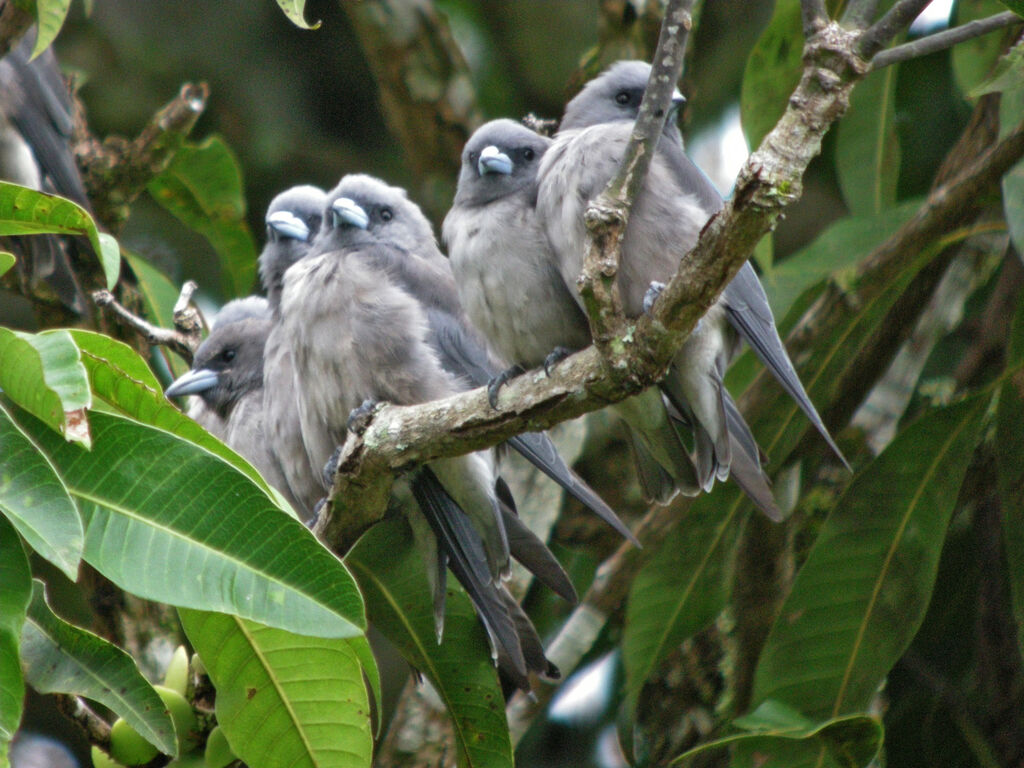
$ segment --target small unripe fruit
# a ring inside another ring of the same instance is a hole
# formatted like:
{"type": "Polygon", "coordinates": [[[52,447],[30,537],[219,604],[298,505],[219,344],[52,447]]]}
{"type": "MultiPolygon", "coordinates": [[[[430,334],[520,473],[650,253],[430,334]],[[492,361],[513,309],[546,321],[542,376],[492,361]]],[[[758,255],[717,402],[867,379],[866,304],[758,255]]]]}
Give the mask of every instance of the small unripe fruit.
{"type": "Polygon", "coordinates": [[[142,765],[153,759],[158,753],[158,749],[144,738],[125,721],[119,717],[111,726],[110,743],[110,756],[119,763],[129,766],[142,765]]]}
{"type": "Polygon", "coordinates": [[[223,731],[220,726],[216,726],[209,734],[205,750],[204,761],[205,768],[223,768],[232,762],[236,757],[231,750],[223,731]]]}
{"type": "Polygon", "coordinates": [[[179,693],[180,695],[185,696],[187,692],[188,680],[190,675],[188,654],[184,646],[178,646],[174,653],[165,673],[164,684],[166,687],[179,693]]]}
{"type": "Polygon", "coordinates": [[[198,745],[196,717],[190,703],[177,691],[161,685],[155,685],[154,688],[162,700],[173,721],[176,735],[179,754],[183,754],[198,745]]]}
{"type": "Polygon", "coordinates": [[[116,762],[105,752],[98,747],[94,745],[91,748],[92,765],[96,768],[124,768],[121,764],[116,762]]]}

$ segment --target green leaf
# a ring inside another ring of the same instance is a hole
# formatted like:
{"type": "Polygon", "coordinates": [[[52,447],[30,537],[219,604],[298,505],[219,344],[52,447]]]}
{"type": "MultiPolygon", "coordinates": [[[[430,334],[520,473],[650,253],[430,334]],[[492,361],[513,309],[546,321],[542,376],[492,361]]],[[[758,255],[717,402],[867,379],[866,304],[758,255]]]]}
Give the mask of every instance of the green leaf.
{"type": "Polygon", "coordinates": [[[141,674],[131,656],[115,646],[92,633],[68,623],[53,613],[47,602],[43,583],[35,579],[28,616],[21,635],[23,661],[26,679],[32,687],[41,693],[62,693],[83,696],[103,704],[125,720],[144,738],[166,754],[176,755],[177,749],[173,723],[157,693],[141,674]]]}
{"type": "Polygon", "coordinates": [[[458,586],[449,584],[444,639],[439,646],[435,634],[431,596],[422,561],[413,545],[411,533],[405,520],[393,519],[376,525],[358,543],[346,558],[366,599],[368,617],[399,650],[407,661],[431,681],[450,713],[462,765],[491,768],[514,765],[503,698],[491,657],[485,633],[469,600],[458,586]]]}
{"type": "Polygon", "coordinates": [[[29,563],[17,533],[9,521],[0,515],[0,764],[4,761],[9,743],[18,727],[21,716],[25,689],[19,661],[19,640],[32,592],[32,585],[29,563]]]}
{"type": "MultiPolygon", "coordinates": [[[[990,75],[997,61],[1003,52],[1003,41],[1007,30],[999,29],[985,35],[979,36],[958,44],[952,49],[952,60],[955,82],[964,96],[973,95],[974,89],[990,75]]],[[[958,0],[955,6],[954,19],[955,25],[959,26],[974,20],[986,18],[1002,12],[1004,6],[997,0],[958,0]]]]}
{"type": "MultiPolygon", "coordinates": [[[[999,137],[1003,138],[1024,119],[1024,43],[1018,43],[1000,62],[1000,69],[1008,80],[1001,88],[999,116],[1000,120],[999,137]]],[[[1003,195],[1003,208],[1012,242],[1018,254],[1024,254],[1024,161],[1020,161],[1003,176],[1001,183],[1003,195]]]]}
{"type": "Polygon", "coordinates": [[[305,0],[276,0],[279,6],[292,23],[301,28],[306,29],[317,29],[322,25],[319,20],[312,24],[308,24],[305,20],[304,12],[305,0]]]}
{"type": "Polygon", "coordinates": [[[813,722],[780,702],[766,701],[751,714],[735,720],[732,724],[747,731],[706,743],[688,751],[674,760],[673,764],[688,761],[699,754],[729,746],[743,747],[738,760],[735,756],[729,765],[786,766],[792,768],[802,765],[833,765],[851,768],[862,768],[878,758],[883,742],[883,730],[881,722],[877,718],[864,714],[833,718],[820,722],[813,722]],[[742,758],[748,755],[752,757],[749,763],[742,758]]]}
{"type": "Polygon", "coordinates": [[[712,623],[725,607],[729,598],[731,561],[746,506],[742,494],[733,487],[720,486],[715,493],[702,496],[690,506],[636,577],[630,589],[623,637],[622,652],[627,678],[626,691],[628,712],[634,717],[643,684],[658,668],[667,655],[684,640],[712,623]]]}
{"type": "Polygon", "coordinates": [[[1007,369],[1012,372],[1001,387],[996,415],[996,434],[994,443],[1003,531],[1018,645],[1024,655],[1024,459],[1024,430],[1020,429],[1024,421],[1024,295],[1020,295],[1012,324],[1007,354],[1007,369]]]}
{"type": "Polygon", "coordinates": [[[90,445],[90,432],[85,412],[92,405],[87,376],[77,347],[67,330],[36,335],[14,331],[0,327],[0,389],[18,404],[45,422],[48,426],[64,435],[67,440],[90,445]]]}
{"type": "Polygon", "coordinates": [[[359,655],[348,640],[305,637],[222,614],[180,610],[181,622],[216,687],[216,715],[233,752],[252,768],[283,766],[318,768],[363,768],[372,762],[373,742],[370,725],[370,708],[359,655]]]}
{"type": "Polygon", "coordinates": [[[999,0],[1002,4],[1024,18],[1024,0],[999,0]]]}
{"type": "MultiPolygon", "coordinates": [[[[139,255],[126,250],[123,255],[137,279],[137,285],[142,297],[145,313],[149,320],[160,327],[174,328],[173,309],[179,297],[179,291],[167,276],[139,255]]],[[[154,353],[162,355],[168,367],[176,378],[188,371],[188,365],[179,357],[162,346],[153,348],[154,353]]]]}
{"type": "Polygon", "coordinates": [[[32,55],[33,59],[47,49],[56,38],[63,25],[70,7],[71,0],[35,0],[35,15],[37,23],[37,36],[32,55]]]}
{"type": "Polygon", "coordinates": [[[0,276],[1,276],[11,269],[16,262],[15,256],[9,252],[4,251],[0,251],[0,276]]]}
{"type": "Polygon", "coordinates": [[[840,186],[851,214],[864,216],[882,213],[895,204],[900,162],[900,146],[895,127],[895,91],[898,66],[891,66],[869,74],[853,91],[850,98],[850,107],[839,124],[836,151],[836,164],[840,186]]]}
{"type": "Polygon", "coordinates": [[[323,547],[299,521],[282,512],[250,478],[217,456],[170,433],[111,414],[93,413],[94,449],[90,452],[65,443],[25,412],[13,413],[19,424],[50,456],[81,511],[85,527],[84,559],[113,582],[141,597],[178,606],[231,613],[279,628],[324,637],[346,637],[359,634],[365,625],[361,596],[345,566],[323,547]]]}
{"type": "Polygon", "coordinates": [[[789,99],[801,76],[803,43],[800,0],[777,0],[773,16],[749,56],[744,73],[740,101],[742,126],[750,147],[757,148],[785,111],[789,99]]]}
{"type": "Polygon", "coordinates": [[[82,354],[82,360],[88,372],[91,388],[97,398],[136,420],[180,436],[220,457],[247,475],[268,493],[272,493],[270,486],[245,459],[211,435],[167,400],[144,360],[129,346],[104,335],[84,330],[72,330],[71,333],[82,354]]]}
{"type": "Polygon", "coordinates": [[[72,201],[9,182],[0,181],[0,235],[27,235],[52,233],[87,236],[103,267],[108,289],[112,289],[117,283],[120,269],[120,251],[116,240],[108,234],[100,233],[88,212],[72,201]]]}
{"type": "Polygon", "coordinates": [[[798,709],[812,719],[833,718],[841,714],[864,711],[890,668],[899,659],[919,627],[928,605],[946,529],[982,426],[988,396],[976,396],[951,406],[930,412],[902,432],[881,455],[857,475],[825,523],[796,579],[766,642],[755,675],[754,704],[774,699],[798,709]]]}
{"type": "Polygon", "coordinates": [[[74,503],[49,460],[18,427],[4,408],[0,405],[0,454],[3,458],[0,464],[0,509],[35,552],[59,568],[72,581],[76,580],[83,547],[83,527],[74,503]]]}
{"type": "Polygon", "coordinates": [[[155,200],[189,227],[204,236],[215,250],[220,260],[223,288],[228,297],[247,295],[254,284],[257,254],[253,238],[245,221],[245,205],[240,165],[232,152],[220,137],[211,137],[197,145],[186,143],[176,154],[167,169],[149,183],[148,190],[155,200]]]}

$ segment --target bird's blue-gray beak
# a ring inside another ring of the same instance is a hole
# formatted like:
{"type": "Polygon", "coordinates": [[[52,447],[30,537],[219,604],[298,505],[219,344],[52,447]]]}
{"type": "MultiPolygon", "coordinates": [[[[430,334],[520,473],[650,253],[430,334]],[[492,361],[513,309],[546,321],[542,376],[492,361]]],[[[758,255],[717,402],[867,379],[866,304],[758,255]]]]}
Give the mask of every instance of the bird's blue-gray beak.
{"type": "Polygon", "coordinates": [[[369,222],[369,217],[365,210],[354,201],[348,198],[340,197],[332,203],[332,213],[334,225],[337,227],[343,225],[352,226],[363,230],[367,229],[369,222]]]}
{"type": "Polygon", "coordinates": [[[188,371],[172,383],[165,391],[166,397],[174,397],[197,394],[210,390],[218,385],[218,374],[212,370],[203,368],[188,371]]]}
{"type": "Polygon", "coordinates": [[[306,223],[290,211],[280,210],[267,215],[266,224],[281,236],[305,242],[309,240],[310,230],[306,223]]]}
{"type": "Polygon", "coordinates": [[[500,151],[496,146],[491,145],[484,148],[481,153],[478,162],[478,173],[483,176],[489,173],[498,173],[506,175],[511,174],[513,166],[511,159],[505,154],[500,151]]]}

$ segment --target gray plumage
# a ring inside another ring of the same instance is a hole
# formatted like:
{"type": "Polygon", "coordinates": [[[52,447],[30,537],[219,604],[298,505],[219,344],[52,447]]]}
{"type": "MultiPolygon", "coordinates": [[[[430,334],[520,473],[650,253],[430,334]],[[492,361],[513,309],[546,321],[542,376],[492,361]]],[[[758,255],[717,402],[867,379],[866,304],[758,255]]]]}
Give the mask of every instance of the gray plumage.
{"type": "MultiPolygon", "coordinates": [[[[71,146],[73,123],[73,103],[52,50],[48,49],[35,59],[30,61],[35,35],[30,33],[0,61],[0,178],[22,185],[70,199],[90,211],[89,204],[71,146]]],[[[78,314],[86,313],[87,304],[70,264],[70,258],[83,246],[84,240],[50,235],[35,235],[26,237],[4,238],[3,245],[18,256],[18,268],[25,279],[33,284],[45,281],[64,305],[78,314]]]]}
{"type": "Polygon", "coordinates": [[[290,496],[296,500],[301,513],[311,516],[316,504],[324,496],[319,470],[311,467],[302,438],[295,392],[296,386],[294,367],[290,348],[279,323],[281,294],[286,270],[310,252],[311,245],[320,230],[326,202],[326,193],[317,187],[302,185],[282,192],[271,201],[266,215],[267,239],[259,258],[259,270],[262,283],[267,294],[267,302],[274,319],[265,347],[263,405],[264,427],[270,453],[281,470],[290,496]]]}

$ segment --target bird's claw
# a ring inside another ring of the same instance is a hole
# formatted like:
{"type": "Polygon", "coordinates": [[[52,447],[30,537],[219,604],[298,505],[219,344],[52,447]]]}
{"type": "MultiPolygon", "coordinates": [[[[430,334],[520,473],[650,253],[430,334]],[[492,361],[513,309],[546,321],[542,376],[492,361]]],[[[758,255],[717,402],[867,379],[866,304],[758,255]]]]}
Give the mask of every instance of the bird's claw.
{"type": "Polygon", "coordinates": [[[545,358],[543,362],[543,368],[546,376],[550,377],[552,368],[572,354],[573,350],[560,346],[554,348],[545,358]]]}
{"type": "MultiPolygon", "coordinates": [[[[350,412],[347,423],[347,430],[357,435],[362,435],[369,426],[373,415],[379,403],[371,399],[367,399],[359,406],[350,412]]],[[[337,456],[338,451],[334,452],[337,456]]]]}
{"type": "Polygon", "coordinates": [[[666,284],[658,281],[652,281],[644,295],[642,304],[644,313],[649,314],[656,300],[666,288],[666,284]]]}
{"type": "Polygon", "coordinates": [[[519,365],[514,365],[491,378],[487,385],[488,401],[490,405],[493,409],[498,410],[497,400],[501,387],[522,373],[523,369],[519,365]]]}

